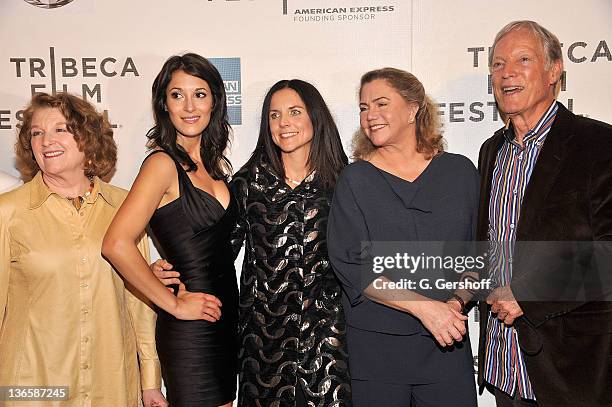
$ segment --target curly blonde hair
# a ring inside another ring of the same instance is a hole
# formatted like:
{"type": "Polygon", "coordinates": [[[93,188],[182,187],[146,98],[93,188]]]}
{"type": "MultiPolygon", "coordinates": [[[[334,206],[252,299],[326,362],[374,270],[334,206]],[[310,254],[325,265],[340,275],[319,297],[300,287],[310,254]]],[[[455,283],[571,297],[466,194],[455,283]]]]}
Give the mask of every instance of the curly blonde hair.
{"type": "MultiPolygon", "coordinates": [[[[426,155],[427,160],[444,151],[444,140],[442,135],[440,122],[434,102],[425,92],[423,85],[413,74],[399,69],[388,67],[367,72],[361,77],[360,86],[360,93],[364,85],[378,79],[384,80],[392,87],[408,102],[416,102],[419,107],[415,118],[416,125],[417,151],[426,155]]],[[[377,149],[363,131],[359,130],[353,135],[353,159],[366,159],[377,149]]]]}
{"type": "Polygon", "coordinates": [[[44,93],[35,94],[23,114],[23,122],[19,129],[15,150],[17,157],[17,167],[26,181],[31,179],[40,169],[33,155],[31,144],[31,128],[33,115],[38,109],[51,108],[57,108],[66,119],[67,129],[72,133],[80,151],[85,154],[85,175],[104,177],[114,170],[117,159],[117,147],[113,137],[113,132],[108,120],[89,103],[74,95],[66,93],[59,93],[55,95],[51,95],[44,93]]]}

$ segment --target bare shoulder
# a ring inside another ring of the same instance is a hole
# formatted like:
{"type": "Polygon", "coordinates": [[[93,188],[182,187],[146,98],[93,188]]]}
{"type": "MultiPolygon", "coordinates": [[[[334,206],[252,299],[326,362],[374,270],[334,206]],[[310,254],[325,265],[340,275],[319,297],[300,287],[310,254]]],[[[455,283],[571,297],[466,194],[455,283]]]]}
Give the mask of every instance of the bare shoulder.
{"type": "Polygon", "coordinates": [[[162,150],[154,150],[143,160],[142,168],[148,167],[152,167],[159,170],[163,171],[167,171],[174,170],[175,172],[176,166],[175,162],[169,154],[162,150]]]}
{"type": "Polygon", "coordinates": [[[177,198],[179,193],[177,170],[175,162],[166,152],[160,150],[151,154],[145,159],[125,201],[129,205],[135,202],[135,207],[146,205],[150,205],[153,210],[159,206],[162,206],[177,198]]]}
{"type": "Polygon", "coordinates": [[[159,150],[159,152],[150,154],[145,159],[141,167],[138,177],[160,181],[168,181],[170,182],[176,178],[177,171],[175,161],[166,152],[159,150]]]}

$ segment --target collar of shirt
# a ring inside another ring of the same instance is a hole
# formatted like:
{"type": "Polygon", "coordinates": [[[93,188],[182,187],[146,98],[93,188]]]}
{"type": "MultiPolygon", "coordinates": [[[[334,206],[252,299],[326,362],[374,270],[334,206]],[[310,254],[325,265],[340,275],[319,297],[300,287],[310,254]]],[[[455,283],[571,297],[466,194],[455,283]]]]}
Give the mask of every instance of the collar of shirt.
{"type": "MultiPolygon", "coordinates": [[[[29,209],[34,209],[40,207],[53,193],[44,182],[42,177],[42,173],[40,170],[31,181],[30,198],[30,204],[29,209]]],[[[100,195],[107,203],[113,207],[117,208],[119,203],[115,200],[111,192],[109,185],[101,181],[98,177],[94,177],[94,186],[90,195],[86,198],[85,202],[91,204],[95,203],[95,202],[100,195]]]]}
{"type": "MultiPolygon", "coordinates": [[[[558,110],[558,106],[555,98],[549,108],[538,121],[535,126],[526,133],[523,139],[525,145],[534,141],[542,143],[548,130],[552,124],[558,110]]],[[[506,141],[521,149],[524,149],[515,140],[514,128],[511,120],[509,120],[508,125],[504,131],[504,137],[506,141]]]]}

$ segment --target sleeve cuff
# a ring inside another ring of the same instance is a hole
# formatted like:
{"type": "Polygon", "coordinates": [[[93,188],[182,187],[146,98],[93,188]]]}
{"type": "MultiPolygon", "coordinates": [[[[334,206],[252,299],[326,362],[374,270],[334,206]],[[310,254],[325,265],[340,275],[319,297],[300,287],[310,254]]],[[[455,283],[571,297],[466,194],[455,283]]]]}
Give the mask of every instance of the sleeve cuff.
{"type": "Polygon", "coordinates": [[[147,360],[140,360],[139,363],[140,363],[141,385],[142,390],[155,389],[161,389],[161,373],[160,364],[158,359],[149,359],[147,360]]]}

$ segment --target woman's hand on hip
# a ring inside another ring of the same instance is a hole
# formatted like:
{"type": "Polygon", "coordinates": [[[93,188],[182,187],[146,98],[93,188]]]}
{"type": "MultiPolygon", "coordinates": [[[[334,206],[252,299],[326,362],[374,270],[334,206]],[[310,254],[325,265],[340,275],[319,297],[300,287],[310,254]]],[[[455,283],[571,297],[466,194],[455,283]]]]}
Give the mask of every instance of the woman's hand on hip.
{"type": "Polygon", "coordinates": [[[185,320],[205,320],[211,322],[217,322],[221,317],[221,309],[222,303],[218,298],[210,294],[195,292],[191,292],[187,291],[184,284],[180,282],[177,297],[177,302],[175,310],[172,314],[178,319],[185,320]]]}

